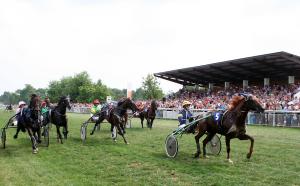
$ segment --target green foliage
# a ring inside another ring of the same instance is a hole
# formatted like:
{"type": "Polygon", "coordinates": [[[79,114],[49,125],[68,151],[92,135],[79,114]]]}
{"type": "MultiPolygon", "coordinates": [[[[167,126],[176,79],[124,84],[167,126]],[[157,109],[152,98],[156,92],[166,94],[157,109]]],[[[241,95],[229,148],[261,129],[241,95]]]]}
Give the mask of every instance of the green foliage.
{"type": "Polygon", "coordinates": [[[22,100],[28,103],[30,99],[31,94],[35,93],[43,98],[45,97],[47,93],[47,89],[41,89],[43,88],[35,89],[32,85],[28,84],[27,83],[23,89],[19,89],[15,92],[7,92],[7,91],[3,93],[0,97],[0,102],[2,102],[5,104],[16,104],[20,101],[22,100]]]}
{"type": "Polygon", "coordinates": [[[72,77],[65,77],[63,78],[59,81],[54,81],[50,82],[49,87],[48,93],[50,97],[51,100],[55,102],[58,101],[59,97],[63,95],[69,95],[73,101],[78,102],[92,102],[92,100],[98,98],[98,99],[105,100],[107,95],[109,95],[109,90],[106,86],[102,84],[100,79],[97,83],[93,83],[89,76],[87,72],[82,72],[72,77]]]}
{"type": "Polygon", "coordinates": [[[143,97],[147,99],[161,99],[164,95],[162,90],[159,86],[159,82],[158,82],[156,77],[153,76],[155,75],[149,74],[145,77],[147,78],[142,78],[144,79],[142,83],[142,87],[144,96],[143,97]]]}
{"type": "Polygon", "coordinates": [[[144,97],[145,93],[144,90],[142,88],[138,88],[138,89],[135,90],[137,91],[133,91],[133,100],[143,100],[147,98],[144,97]]]}
{"type": "MultiPolygon", "coordinates": [[[[299,185],[300,181],[299,173],[300,169],[300,134],[300,129],[284,128],[275,128],[259,126],[248,126],[247,132],[255,138],[253,157],[249,160],[245,158],[251,142],[234,139],[231,142],[231,159],[235,162],[231,164],[226,161],[226,149],[223,136],[222,138],[222,149],[219,156],[211,156],[206,159],[201,158],[197,159],[193,158],[193,154],[196,150],[195,141],[193,135],[184,135],[178,139],[179,145],[179,152],[177,157],[173,159],[166,156],[164,146],[165,137],[178,126],[176,120],[163,120],[155,119],[153,128],[150,132],[147,128],[141,129],[140,120],[133,118],[132,123],[132,128],[126,130],[126,135],[129,145],[125,145],[120,135],[114,143],[110,137],[110,125],[103,123],[100,130],[92,136],[88,135],[85,145],[80,141],[79,126],[88,119],[89,115],[68,113],[69,127],[69,138],[62,144],[56,143],[56,130],[50,130],[50,146],[47,148],[39,146],[39,154],[32,155],[30,141],[27,133],[20,133],[17,140],[12,139],[16,129],[7,129],[7,149],[0,148],[0,185],[103,185],[225,185],[299,185]]],[[[0,123],[5,123],[11,114],[0,112],[0,123]]],[[[92,129],[93,125],[88,125],[88,133],[92,129]]]]}
{"type": "MultiPolygon", "coordinates": [[[[119,100],[119,99],[127,96],[127,90],[125,89],[109,88],[105,85],[99,80],[94,84],[86,71],[80,73],[73,76],[65,77],[59,80],[50,82],[48,88],[44,89],[43,88],[35,89],[32,85],[28,84],[25,85],[26,88],[20,89],[13,93],[9,92],[4,92],[0,97],[0,102],[3,102],[5,104],[15,104],[21,100],[28,102],[30,98],[30,95],[34,93],[39,95],[43,100],[46,96],[50,97],[51,102],[57,102],[62,95],[70,96],[73,102],[92,102],[95,98],[105,101],[107,96],[112,96],[112,100],[119,100]]],[[[149,74],[144,80],[141,88],[139,88],[135,91],[133,91],[133,100],[156,99],[160,99],[163,97],[163,93],[156,78],[153,75],[149,74]]]]}
{"type": "Polygon", "coordinates": [[[119,100],[119,99],[127,96],[127,91],[126,89],[122,89],[122,90],[116,88],[112,88],[111,90],[110,88],[111,95],[113,100],[119,100]]]}
{"type": "Polygon", "coordinates": [[[19,100],[20,99],[18,95],[15,93],[7,92],[7,91],[3,93],[0,97],[0,102],[4,103],[5,104],[16,104],[19,100]]]}

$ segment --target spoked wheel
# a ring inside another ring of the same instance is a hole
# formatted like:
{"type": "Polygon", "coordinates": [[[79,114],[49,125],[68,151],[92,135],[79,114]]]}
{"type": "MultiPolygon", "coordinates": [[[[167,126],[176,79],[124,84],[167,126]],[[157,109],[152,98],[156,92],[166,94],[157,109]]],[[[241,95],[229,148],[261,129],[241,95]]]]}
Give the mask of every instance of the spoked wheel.
{"type": "Polygon", "coordinates": [[[168,135],[165,141],[165,150],[168,157],[175,158],[178,152],[178,142],[176,138],[173,134],[169,134],[171,135],[168,135]]]}
{"type": "Polygon", "coordinates": [[[5,150],[6,144],[6,131],[4,127],[1,132],[1,140],[2,146],[5,150]]]}
{"type": "Polygon", "coordinates": [[[207,153],[215,155],[219,155],[219,154],[221,150],[221,144],[220,137],[217,135],[216,135],[211,139],[212,140],[208,142],[206,147],[207,153]]]}
{"type": "Polygon", "coordinates": [[[80,132],[82,141],[83,141],[83,144],[85,142],[87,134],[87,129],[86,125],[82,125],[81,128],[80,132]]]}
{"type": "Polygon", "coordinates": [[[43,127],[43,133],[44,141],[43,139],[45,147],[48,147],[49,145],[49,126],[47,123],[47,125],[43,127]]]}

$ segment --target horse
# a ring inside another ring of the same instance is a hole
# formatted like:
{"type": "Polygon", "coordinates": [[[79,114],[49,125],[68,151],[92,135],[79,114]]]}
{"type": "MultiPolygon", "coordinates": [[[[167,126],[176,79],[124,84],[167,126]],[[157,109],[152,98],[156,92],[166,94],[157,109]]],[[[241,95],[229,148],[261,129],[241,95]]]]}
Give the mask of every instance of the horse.
{"type": "Polygon", "coordinates": [[[56,127],[57,135],[57,141],[63,144],[62,137],[60,130],[60,126],[61,127],[65,128],[63,130],[64,139],[67,139],[68,129],[68,122],[66,114],[66,108],[71,109],[70,103],[70,99],[68,97],[64,96],[62,96],[59,101],[57,105],[53,108],[50,108],[46,117],[45,119],[44,117],[44,122],[43,124],[45,125],[49,123],[53,123],[56,127]]]}
{"type": "Polygon", "coordinates": [[[151,129],[152,129],[153,122],[156,116],[157,104],[155,100],[154,100],[152,101],[151,102],[150,107],[146,109],[145,109],[141,112],[139,113],[139,117],[141,120],[141,124],[143,129],[143,122],[145,118],[147,122],[147,127],[151,129]]]}
{"type": "Polygon", "coordinates": [[[217,133],[225,136],[226,147],[227,151],[227,158],[228,162],[233,163],[233,162],[230,158],[230,139],[237,138],[241,140],[250,140],[251,142],[249,153],[246,155],[249,160],[253,152],[254,138],[247,134],[246,133],[246,129],[245,120],[249,111],[256,111],[260,113],[265,111],[264,110],[257,97],[250,94],[241,94],[233,96],[230,102],[229,107],[224,113],[216,112],[211,112],[208,116],[203,119],[201,119],[196,123],[195,130],[196,134],[195,139],[197,150],[195,154],[195,158],[198,158],[201,153],[200,147],[199,140],[206,132],[207,136],[203,141],[203,157],[206,158],[206,145],[214,136],[217,133]]]}
{"type": "Polygon", "coordinates": [[[32,144],[33,154],[35,154],[38,152],[37,143],[41,143],[41,122],[40,103],[40,97],[35,94],[32,94],[29,106],[30,107],[24,108],[17,114],[18,125],[17,126],[17,131],[14,136],[15,140],[18,136],[19,131],[22,130],[24,133],[27,130],[31,140],[32,144]]]}
{"type": "Polygon", "coordinates": [[[9,106],[8,104],[5,108],[5,111],[13,111],[13,108],[11,104],[9,106]]]}
{"type": "MultiPolygon", "coordinates": [[[[124,98],[119,101],[116,106],[106,107],[102,108],[100,112],[96,114],[100,117],[99,118],[90,134],[93,135],[98,125],[105,119],[111,124],[111,129],[112,133],[115,126],[117,130],[119,135],[121,135],[125,143],[128,144],[126,139],[124,135],[125,133],[125,126],[128,118],[127,109],[131,109],[134,112],[138,111],[138,109],[136,105],[128,98],[124,98]]],[[[116,140],[114,136],[114,140],[116,140]]]]}

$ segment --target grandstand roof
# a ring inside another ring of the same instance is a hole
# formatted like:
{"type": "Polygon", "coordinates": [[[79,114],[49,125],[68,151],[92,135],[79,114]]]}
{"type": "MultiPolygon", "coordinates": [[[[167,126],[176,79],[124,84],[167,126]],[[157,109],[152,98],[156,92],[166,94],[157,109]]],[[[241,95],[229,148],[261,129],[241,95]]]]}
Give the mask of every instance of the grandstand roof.
{"type": "Polygon", "coordinates": [[[184,85],[194,85],[199,84],[206,85],[209,83],[214,83],[217,85],[224,85],[224,81],[228,82],[241,84],[242,80],[249,80],[249,83],[259,83],[263,82],[263,78],[270,78],[271,81],[281,81],[285,80],[287,83],[288,76],[295,76],[295,79],[299,78],[300,74],[300,57],[286,52],[277,52],[273,53],[255,56],[237,59],[221,62],[213,63],[205,65],[186,68],[162,72],[153,74],[154,76],[184,85]]]}

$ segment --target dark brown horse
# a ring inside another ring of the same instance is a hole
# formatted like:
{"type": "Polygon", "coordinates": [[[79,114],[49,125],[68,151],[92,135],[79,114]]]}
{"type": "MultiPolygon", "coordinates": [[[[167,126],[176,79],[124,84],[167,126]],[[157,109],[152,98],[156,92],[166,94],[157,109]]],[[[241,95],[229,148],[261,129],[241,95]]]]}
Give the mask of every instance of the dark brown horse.
{"type": "Polygon", "coordinates": [[[60,130],[60,127],[64,127],[63,128],[64,139],[67,139],[68,129],[68,123],[66,113],[66,108],[71,109],[69,97],[63,96],[62,96],[59,101],[57,106],[53,107],[55,108],[50,108],[48,113],[46,113],[46,116],[44,120],[44,125],[45,125],[50,122],[54,124],[56,126],[57,136],[57,141],[63,144],[62,137],[60,130]]]}
{"type": "Polygon", "coordinates": [[[40,103],[40,97],[35,94],[32,94],[30,102],[29,107],[21,110],[17,117],[18,118],[18,122],[17,131],[14,137],[15,138],[17,138],[19,132],[21,129],[24,133],[27,129],[27,131],[30,137],[32,144],[33,153],[35,154],[38,152],[37,143],[41,143],[41,122],[40,103]]]}
{"type": "Polygon", "coordinates": [[[115,126],[116,130],[117,129],[118,134],[122,136],[125,143],[128,144],[126,140],[124,135],[125,133],[125,126],[128,118],[127,109],[131,109],[134,112],[138,111],[138,109],[136,105],[128,98],[124,98],[119,101],[116,106],[108,107],[109,108],[104,108],[98,113],[99,119],[99,120],[95,125],[92,132],[91,131],[91,135],[93,134],[98,124],[99,125],[105,118],[111,125],[111,132],[115,126]]]}
{"type": "Polygon", "coordinates": [[[157,104],[155,100],[153,100],[150,105],[150,107],[146,108],[141,112],[139,113],[139,117],[141,120],[141,124],[143,129],[143,122],[145,118],[147,122],[147,127],[151,129],[152,129],[153,123],[154,120],[156,116],[157,104]]]}
{"type": "Polygon", "coordinates": [[[227,160],[232,163],[230,159],[230,139],[237,138],[241,140],[250,140],[251,142],[250,148],[247,156],[248,160],[252,155],[254,142],[254,138],[246,134],[245,120],[249,111],[265,112],[260,103],[256,96],[244,94],[233,96],[230,102],[228,110],[222,114],[218,112],[210,113],[212,115],[198,122],[195,130],[196,134],[195,139],[197,147],[197,151],[194,157],[198,157],[201,153],[199,140],[206,132],[208,135],[203,141],[203,157],[206,157],[206,145],[214,136],[217,133],[225,136],[226,145],[227,151],[227,160]]]}

